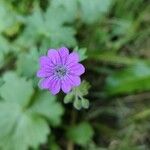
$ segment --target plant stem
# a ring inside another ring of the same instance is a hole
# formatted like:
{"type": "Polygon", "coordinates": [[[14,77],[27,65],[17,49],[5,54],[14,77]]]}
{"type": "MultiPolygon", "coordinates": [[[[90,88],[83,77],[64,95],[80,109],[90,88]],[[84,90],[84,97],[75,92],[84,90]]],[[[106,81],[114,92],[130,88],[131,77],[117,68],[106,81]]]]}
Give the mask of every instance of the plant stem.
{"type": "MultiPolygon", "coordinates": [[[[71,118],[71,123],[70,121],[71,126],[75,124],[77,115],[75,111],[73,110],[72,109],[71,118]]],[[[67,150],[74,150],[74,144],[70,139],[67,144],[67,150]]]]}

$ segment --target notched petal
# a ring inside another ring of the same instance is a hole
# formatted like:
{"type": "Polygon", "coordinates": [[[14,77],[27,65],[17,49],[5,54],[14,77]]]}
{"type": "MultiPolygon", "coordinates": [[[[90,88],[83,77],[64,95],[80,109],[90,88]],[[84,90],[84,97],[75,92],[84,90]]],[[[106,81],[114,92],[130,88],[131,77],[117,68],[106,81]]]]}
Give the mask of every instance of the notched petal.
{"type": "Polygon", "coordinates": [[[63,47],[59,49],[58,48],[58,52],[60,56],[61,62],[62,64],[66,64],[69,54],[69,50],[65,47],[63,47]]]}
{"type": "Polygon", "coordinates": [[[81,83],[81,78],[79,76],[69,75],[68,78],[73,88],[74,87],[79,86],[81,83]]]}
{"type": "Polygon", "coordinates": [[[39,70],[38,70],[36,75],[38,76],[36,77],[43,78],[48,77],[52,75],[53,74],[49,71],[51,70],[47,71],[47,69],[41,69],[39,70]]]}
{"type": "Polygon", "coordinates": [[[60,91],[60,81],[56,79],[52,79],[50,82],[50,88],[49,89],[53,95],[55,95],[59,93],[60,91]]]}
{"type": "Polygon", "coordinates": [[[69,93],[71,90],[71,86],[70,82],[66,80],[62,80],[62,82],[61,87],[63,92],[65,93],[69,93]]]}
{"type": "Polygon", "coordinates": [[[39,59],[39,63],[41,67],[44,67],[51,64],[51,63],[50,59],[46,56],[41,56],[39,59]]]}
{"type": "Polygon", "coordinates": [[[50,85],[50,83],[49,85],[50,79],[49,78],[45,78],[45,79],[40,80],[38,85],[40,89],[48,89],[50,85]]]}
{"type": "Polygon", "coordinates": [[[80,62],[79,61],[79,56],[77,52],[72,52],[69,56],[67,61],[67,65],[71,65],[72,64],[80,62]]]}
{"type": "Polygon", "coordinates": [[[79,76],[83,74],[84,72],[85,74],[85,68],[82,64],[76,63],[78,64],[75,64],[71,66],[69,66],[70,74],[78,75],[79,76]]]}
{"type": "Polygon", "coordinates": [[[53,64],[57,64],[60,63],[60,57],[58,51],[54,49],[49,49],[48,52],[48,56],[53,64]]]}

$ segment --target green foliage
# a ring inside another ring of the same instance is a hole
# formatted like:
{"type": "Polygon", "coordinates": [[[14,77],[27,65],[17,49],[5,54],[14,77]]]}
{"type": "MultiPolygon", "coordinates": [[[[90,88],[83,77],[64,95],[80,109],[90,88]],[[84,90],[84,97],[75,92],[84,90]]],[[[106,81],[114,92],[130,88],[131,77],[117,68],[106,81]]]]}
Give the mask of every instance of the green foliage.
{"type": "Polygon", "coordinates": [[[100,18],[102,18],[104,13],[108,12],[112,0],[104,0],[106,1],[100,0],[86,0],[86,3],[85,0],[79,0],[79,2],[81,9],[81,16],[82,20],[86,23],[92,23],[96,21],[100,18]]]}
{"type": "Polygon", "coordinates": [[[21,17],[20,19],[19,15],[16,14],[11,7],[7,7],[7,3],[6,5],[5,3],[1,1],[0,4],[0,19],[1,17],[0,22],[0,33],[3,33],[4,32],[10,36],[14,34],[18,31],[19,25],[20,20],[21,22],[21,17]],[[11,16],[10,14],[11,11],[11,16]]]}
{"type": "Polygon", "coordinates": [[[2,98],[2,100],[0,103],[0,129],[1,133],[0,138],[0,145],[3,149],[10,150],[19,150],[17,149],[25,150],[29,148],[27,147],[36,147],[41,143],[45,142],[50,131],[46,118],[49,120],[52,125],[58,125],[60,122],[60,118],[64,111],[63,110],[62,106],[57,102],[55,102],[55,98],[51,96],[49,92],[39,93],[37,95],[32,86],[32,82],[28,81],[23,78],[19,78],[15,73],[11,72],[10,72],[6,74],[5,74],[3,78],[4,83],[0,88],[0,94],[2,98]]]}
{"type": "Polygon", "coordinates": [[[138,121],[147,119],[148,117],[149,119],[150,113],[150,109],[148,107],[147,109],[145,108],[146,109],[136,114],[133,118],[133,119],[138,121]]]}
{"type": "Polygon", "coordinates": [[[1,118],[0,127],[1,132],[0,139],[0,145],[3,149],[8,150],[16,150],[20,149],[25,150],[30,146],[33,147],[37,147],[39,143],[45,142],[46,140],[46,136],[48,135],[49,131],[48,125],[47,124],[45,120],[37,116],[35,116],[31,113],[27,111],[23,111],[20,107],[19,105],[8,102],[1,102],[0,105],[0,113],[1,111],[0,120],[1,118]]]}
{"type": "Polygon", "coordinates": [[[88,58],[86,57],[88,57],[86,53],[87,53],[87,49],[85,48],[80,48],[80,50],[77,46],[74,50],[75,51],[79,54],[80,58],[80,61],[82,61],[86,59],[88,58]]]}
{"type": "Polygon", "coordinates": [[[69,93],[64,97],[64,103],[70,103],[72,102],[74,107],[79,110],[82,108],[86,108],[85,109],[89,108],[89,100],[83,97],[86,96],[88,94],[88,90],[90,87],[89,83],[85,81],[83,81],[80,86],[76,87],[69,93]]]}
{"type": "Polygon", "coordinates": [[[77,144],[82,145],[80,146],[84,146],[91,140],[94,133],[92,128],[89,123],[85,122],[81,122],[81,123],[72,127],[70,127],[67,133],[67,137],[77,144]]]}
{"type": "Polygon", "coordinates": [[[140,63],[134,66],[130,66],[132,67],[125,69],[122,71],[117,72],[107,78],[107,80],[106,89],[107,89],[109,94],[118,94],[129,93],[137,91],[143,91],[150,90],[150,67],[149,65],[140,63]]]}
{"type": "Polygon", "coordinates": [[[4,62],[5,56],[10,50],[10,47],[8,42],[7,39],[6,39],[2,36],[0,34],[0,69],[2,67],[4,62]]]}
{"type": "Polygon", "coordinates": [[[27,77],[31,77],[35,76],[36,72],[38,68],[38,62],[39,54],[37,50],[35,49],[34,49],[28,53],[20,53],[20,55],[18,55],[18,59],[16,65],[17,63],[17,72],[22,75],[27,77]]]}
{"type": "Polygon", "coordinates": [[[49,7],[46,12],[44,12],[36,5],[34,5],[33,13],[26,19],[26,23],[27,27],[26,26],[24,33],[23,31],[23,36],[20,37],[17,41],[18,44],[22,46],[26,46],[27,48],[31,46],[35,45],[39,43],[41,46],[45,46],[45,45],[49,47],[57,47],[61,45],[73,46],[77,43],[76,42],[74,37],[75,31],[72,27],[68,26],[65,26],[64,23],[67,23],[65,16],[60,17],[64,10],[64,9],[59,8],[49,7]],[[28,44],[26,45],[25,43],[26,43],[28,44]]]}
{"type": "Polygon", "coordinates": [[[59,6],[63,8],[65,12],[62,13],[62,16],[66,18],[70,21],[72,21],[76,19],[76,18],[80,18],[84,23],[91,24],[95,22],[97,22],[97,20],[103,17],[106,12],[108,12],[109,9],[111,5],[112,0],[104,0],[106,1],[100,0],[92,0],[94,1],[86,0],[87,1],[83,0],[52,0],[52,7],[54,8],[58,8],[59,6]]]}
{"type": "Polygon", "coordinates": [[[149,91],[150,89],[150,54],[149,50],[150,44],[150,31],[149,27],[150,21],[149,12],[150,8],[149,1],[143,0],[35,0],[31,1],[23,0],[0,0],[0,150],[41,150],[45,149],[50,150],[72,149],[85,150],[150,150],[149,137],[150,137],[149,130],[150,105],[149,101],[150,95],[149,91]],[[49,48],[57,48],[63,46],[67,46],[72,51],[77,51],[80,56],[80,61],[87,60],[83,62],[87,72],[82,77],[84,80],[80,86],[75,88],[67,95],[61,94],[57,96],[52,96],[49,91],[39,89],[36,74],[38,67],[38,61],[39,57],[46,54],[49,48]],[[72,103],[75,109],[70,105],[63,104],[62,100],[66,103],[72,103]],[[89,81],[92,86],[89,93],[89,81]]]}
{"type": "Polygon", "coordinates": [[[40,94],[39,92],[35,98],[36,100],[34,104],[31,108],[31,109],[33,112],[45,117],[49,120],[50,124],[54,126],[59,125],[61,121],[61,117],[64,112],[64,110],[61,104],[57,102],[56,101],[56,100],[54,96],[50,96],[50,93],[48,92],[40,92],[40,94]]]}
{"type": "Polygon", "coordinates": [[[29,102],[30,98],[33,94],[32,82],[28,81],[28,82],[24,79],[21,78],[21,79],[17,76],[15,75],[17,74],[9,72],[11,73],[4,74],[6,75],[3,77],[4,83],[2,87],[0,89],[0,94],[4,100],[8,102],[17,103],[23,106],[26,106],[29,102]]]}
{"type": "Polygon", "coordinates": [[[52,7],[57,9],[58,7],[62,7],[64,11],[60,14],[64,17],[65,17],[68,22],[70,22],[74,21],[74,20],[76,17],[77,13],[76,13],[78,10],[77,4],[78,6],[77,1],[78,0],[52,0],[51,3],[52,7]]]}

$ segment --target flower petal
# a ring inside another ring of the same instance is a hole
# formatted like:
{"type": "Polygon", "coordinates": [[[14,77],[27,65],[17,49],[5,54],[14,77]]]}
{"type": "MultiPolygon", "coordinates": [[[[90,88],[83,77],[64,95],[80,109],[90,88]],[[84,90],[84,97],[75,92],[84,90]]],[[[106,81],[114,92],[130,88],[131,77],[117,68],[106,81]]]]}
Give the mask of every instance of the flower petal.
{"type": "Polygon", "coordinates": [[[74,63],[78,63],[79,61],[79,57],[78,53],[74,52],[72,52],[69,56],[67,61],[67,65],[69,65],[73,63],[74,65],[74,63]]]}
{"type": "Polygon", "coordinates": [[[69,71],[70,69],[69,73],[71,74],[80,76],[81,75],[85,72],[85,69],[83,65],[78,63],[76,64],[75,64],[71,66],[69,66],[69,71]]]}
{"type": "Polygon", "coordinates": [[[39,70],[38,69],[37,76],[38,77],[43,78],[44,77],[48,77],[52,75],[52,74],[51,70],[48,70],[43,68],[39,70]]]}
{"type": "Polygon", "coordinates": [[[45,79],[40,80],[38,85],[40,85],[38,86],[42,89],[48,89],[50,86],[50,80],[52,79],[48,78],[43,78],[45,79]]]}
{"type": "Polygon", "coordinates": [[[70,75],[68,76],[68,80],[69,80],[71,85],[73,86],[71,87],[79,86],[81,83],[81,78],[77,76],[70,75]]]}
{"type": "Polygon", "coordinates": [[[70,81],[68,81],[65,79],[61,81],[61,87],[63,92],[66,93],[70,92],[71,88],[71,86],[70,81]]]}
{"type": "Polygon", "coordinates": [[[60,57],[58,51],[54,49],[50,49],[49,51],[48,49],[48,56],[53,64],[59,64],[60,62],[60,57]]]}
{"type": "Polygon", "coordinates": [[[41,56],[39,60],[40,66],[40,67],[44,67],[48,66],[53,67],[54,66],[51,62],[50,58],[46,56],[41,56]]]}
{"type": "Polygon", "coordinates": [[[69,54],[69,50],[65,47],[63,47],[59,49],[58,50],[60,57],[60,59],[62,63],[62,64],[66,64],[69,54]]]}
{"type": "Polygon", "coordinates": [[[55,94],[59,93],[60,89],[60,80],[56,79],[52,79],[50,82],[50,86],[49,89],[53,95],[57,95],[55,94]]]}

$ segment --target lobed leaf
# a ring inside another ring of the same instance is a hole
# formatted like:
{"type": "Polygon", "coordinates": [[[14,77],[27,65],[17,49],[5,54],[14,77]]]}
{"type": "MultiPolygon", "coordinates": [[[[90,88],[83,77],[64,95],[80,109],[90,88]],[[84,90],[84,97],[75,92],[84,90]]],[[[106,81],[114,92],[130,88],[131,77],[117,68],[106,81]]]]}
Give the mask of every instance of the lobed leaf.
{"type": "Polygon", "coordinates": [[[4,83],[2,87],[0,87],[0,94],[3,99],[8,102],[19,104],[23,106],[25,106],[29,103],[30,99],[33,94],[34,90],[33,92],[32,82],[30,81],[25,80],[24,78],[20,78],[13,72],[10,72],[6,73],[3,77],[4,83]]]}
{"type": "Polygon", "coordinates": [[[5,102],[1,102],[0,105],[0,121],[1,119],[0,126],[0,133],[1,131],[0,138],[0,147],[2,147],[2,149],[9,150],[26,150],[30,147],[36,147],[41,143],[45,142],[46,140],[46,138],[49,133],[49,128],[45,120],[39,117],[34,115],[31,113],[27,111],[23,111],[23,109],[17,103],[5,102]]]}

